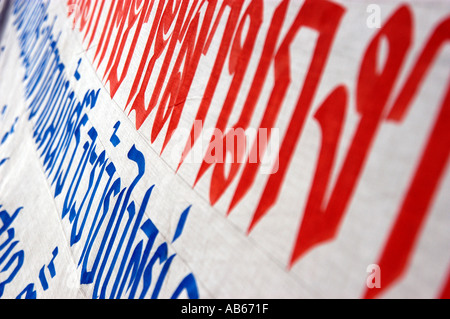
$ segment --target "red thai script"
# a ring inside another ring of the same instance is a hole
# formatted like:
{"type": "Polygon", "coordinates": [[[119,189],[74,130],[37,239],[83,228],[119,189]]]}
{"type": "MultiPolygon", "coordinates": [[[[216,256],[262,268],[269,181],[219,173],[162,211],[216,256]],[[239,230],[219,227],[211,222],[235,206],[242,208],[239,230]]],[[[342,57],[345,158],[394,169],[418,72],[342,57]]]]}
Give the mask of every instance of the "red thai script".
{"type": "Polygon", "coordinates": [[[438,297],[438,298],[443,299],[450,299],[450,273],[449,271],[449,276],[448,274],[446,282],[443,288],[438,297]]]}
{"type": "MultiPolygon", "coordinates": [[[[202,55],[209,55],[212,39],[220,38],[220,42],[195,119],[203,123],[208,116],[222,73],[230,77],[229,85],[215,125],[216,129],[224,132],[233,112],[240,106],[241,111],[232,129],[247,129],[255,115],[255,110],[270,71],[274,69],[274,79],[259,127],[270,131],[278,117],[293,78],[292,65],[296,59],[290,55],[290,48],[296,35],[305,28],[312,30],[318,35],[305,79],[297,100],[292,105],[293,111],[278,153],[278,170],[269,176],[248,228],[249,233],[276,203],[305,124],[313,108],[313,103],[346,8],[331,1],[305,0],[286,33],[282,32],[290,0],[281,0],[273,12],[250,88],[242,106],[237,103],[263,21],[264,1],[256,0],[244,6],[244,1],[195,0],[143,1],[135,0],[113,1],[68,0],[68,6],[79,8],[68,12],[74,27],[78,25],[89,47],[96,36],[99,40],[94,60],[97,67],[105,66],[104,80],[113,98],[129,74],[133,79],[125,108],[136,114],[136,129],[140,128],[152,112],[156,114],[149,138],[153,144],[167,125],[161,154],[178,127],[202,55]],[[137,71],[130,74],[131,61],[138,42],[144,44],[137,71]],[[222,34],[217,31],[220,23],[226,24],[222,34]],[[142,36],[145,25],[149,33],[142,36]]],[[[331,175],[337,164],[337,151],[340,146],[351,94],[345,84],[338,85],[331,90],[313,115],[321,130],[320,148],[304,211],[289,263],[291,267],[313,248],[336,237],[358,184],[378,133],[386,121],[394,121],[401,125],[412,102],[443,46],[448,42],[450,34],[450,17],[441,21],[431,33],[397,96],[393,96],[406,60],[413,46],[413,13],[408,5],[397,7],[370,41],[361,59],[354,97],[359,120],[333,185],[331,175]],[[387,41],[388,49],[384,64],[379,70],[382,41],[387,41]]],[[[430,207],[448,163],[450,148],[450,87],[448,87],[428,139],[378,262],[383,272],[383,286],[379,289],[368,289],[363,297],[372,298],[385,291],[404,274],[430,207]]],[[[261,165],[260,155],[266,151],[268,141],[258,133],[249,151],[251,155],[245,162],[237,156],[244,154],[242,146],[223,143],[222,160],[212,162],[204,158],[193,186],[212,168],[209,196],[211,205],[215,204],[235,180],[239,177],[229,205],[228,214],[243,200],[253,187],[261,165]],[[225,170],[227,153],[235,159],[226,175],[225,170]]],[[[180,168],[202,132],[192,124],[191,132],[181,155],[180,168]]],[[[213,150],[216,141],[211,137],[207,154],[213,150]]],[[[442,296],[449,296],[447,284],[442,296]]],[[[222,138],[225,142],[230,136],[226,134],[222,138]]]]}
{"type": "MultiPolygon", "coordinates": [[[[448,129],[450,125],[450,83],[449,83],[438,114],[410,185],[408,189],[395,222],[378,263],[382,269],[386,269],[383,275],[383,289],[377,290],[368,290],[365,296],[369,298],[382,292],[404,273],[409,260],[428,212],[433,198],[437,191],[440,180],[448,163],[450,152],[450,135],[448,129]]],[[[423,81],[432,64],[443,45],[450,40],[450,18],[447,18],[436,27],[418,58],[409,75],[387,118],[398,122],[403,120],[415,94],[417,94],[419,86],[423,81]]]]}

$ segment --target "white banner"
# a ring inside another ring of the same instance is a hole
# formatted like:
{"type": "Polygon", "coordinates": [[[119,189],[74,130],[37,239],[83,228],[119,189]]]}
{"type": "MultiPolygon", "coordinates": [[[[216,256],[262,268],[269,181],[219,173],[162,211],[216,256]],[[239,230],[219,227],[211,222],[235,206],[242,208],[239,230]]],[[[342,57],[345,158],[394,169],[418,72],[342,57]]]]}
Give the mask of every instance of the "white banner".
{"type": "Polygon", "coordinates": [[[1,0],[0,12],[0,298],[448,298],[450,294],[450,174],[449,165],[450,143],[450,7],[447,1],[379,1],[271,0],[233,1],[221,0],[183,1],[1,0]]]}

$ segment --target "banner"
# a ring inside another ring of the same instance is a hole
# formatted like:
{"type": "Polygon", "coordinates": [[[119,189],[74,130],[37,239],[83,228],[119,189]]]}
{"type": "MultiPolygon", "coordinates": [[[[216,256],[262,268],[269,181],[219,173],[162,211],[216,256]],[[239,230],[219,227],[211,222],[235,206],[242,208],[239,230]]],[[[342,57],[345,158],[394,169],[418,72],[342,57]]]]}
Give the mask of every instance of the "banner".
{"type": "Polygon", "coordinates": [[[450,72],[450,7],[448,1],[214,0],[116,0],[0,0],[0,298],[182,298],[199,299],[255,298],[448,298],[450,294],[450,72]]]}

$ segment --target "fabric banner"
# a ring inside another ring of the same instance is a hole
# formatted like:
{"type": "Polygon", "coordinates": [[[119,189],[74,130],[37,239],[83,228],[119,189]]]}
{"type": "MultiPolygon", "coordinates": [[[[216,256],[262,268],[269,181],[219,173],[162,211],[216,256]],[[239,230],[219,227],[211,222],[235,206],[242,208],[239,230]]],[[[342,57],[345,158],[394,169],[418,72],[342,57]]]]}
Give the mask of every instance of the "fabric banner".
{"type": "Polygon", "coordinates": [[[450,298],[450,6],[448,1],[256,0],[116,0],[0,0],[0,298],[163,298],[450,298]]]}

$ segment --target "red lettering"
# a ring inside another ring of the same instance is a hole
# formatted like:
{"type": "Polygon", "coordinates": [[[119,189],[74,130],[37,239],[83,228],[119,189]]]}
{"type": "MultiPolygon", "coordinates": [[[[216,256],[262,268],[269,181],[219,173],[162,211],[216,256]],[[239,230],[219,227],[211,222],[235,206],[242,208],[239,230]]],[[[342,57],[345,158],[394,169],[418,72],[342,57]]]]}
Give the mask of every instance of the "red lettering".
{"type": "MultiPolygon", "coordinates": [[[[232,1],[228,0],[223,2],[208,39],[205,48],[206,51],[216,31],[218,24],[221,19],[226,7],[230,6],[230,11],[226,26],[212,70],[200,105],[196,115],[195,121],[203,123],[209,110],[213,96],[220,78],[228,53],[235,29],[238,22],[239,16],[243,3],[243,1],[232,1]]],[[[195,132],[193,123],[190,136],[187,142],[182,155],[178,168],[179,168],[195,143],[201,132],[195,132]]]]}
{"type": "MultiPolygon", "coordinates": [[[[87,46],[88,48],[91,46],[92,42],[94,39],[98,26],[101,15],[101,14],[103,11],[104,6],[105,2],[106,1],[102,0],[100,6],[97,16],[97,18],[94,25],[93,30],[89,39],[89,42],[87,46]]],[[[83,40],[86,38],[88,33],[89,33],[91,23],[90,21],[88,28],[88,29],[86,32],[83,40]]],[[[93,21],[94,15],[94,13],[91,18],[91,21],[93,21]]]]}
{"type": "MultiPolygon", "coordinates": [[[[155,52],[150,60],[148,64],[147,63],[149,56],[161,18],[164,8],[164,3],[162,0],[158,5],[149,36],[142,56],[141,61],[126,104],[129,105],[135,96],[141,85],[147,87],[155,63],[161,52],[155,52]]],[[[146,118],[145,111],[145,94],[136,98],[129,112],[130,113],[134,110],[136,113],[136,129],[139,129],[146,118]]]]}
{"type": "Polygon", "coordinates": [[[450,271],[447,277],[447,280],[442,290],[439,295],[439,298],[442,299],[450,299],[450,271]]]}
{"type": "MultiPolygon", "coordinates": [[[[238,121],[234,126],[234,129],[242,127],[248,128],[256,106],[256,104],[260,95],[276,50],[276,46],[288,7],[289,1],[283,1],[276,9],[273,16],[263,49],[262,55],[260,60],[248,95],[238,121]]],[[[250,188],[254,181],[258,168],[258,164],[260,160],[259,155],[258,148],[264,148],[267,143],[262,143],[259,134],[258,134],[251,150],[251,154],[257,154],[250,157],[257,160],[255,161],[249,160],[246,164],[243,175],[234,196],[231,201],[228,213],[229,214],[234,207],[250,188]],[[253,165],[255,169],[250,169],[253,165]]],[[[237,161],[232,164],[231,171],[237,170],[240,165],[237,161]]]]}
{"type": "MultiPolygon", "coordinates": [[[[243,16],[238,26],[231,48],[229,59],[229,72],[234,75],[226,98],[221,110],[216,127],[219,131],[224,132],[243,81],[254,46],[257,35],[262,22],[263,9],[263,5],[262,1],[253,1],[248,7],[243,16]],[[242,31],[248,17],[250,22],[248,31],[242,46],[241,43],[242,31]],[[239,68],[235,67],[239,64],[239,68]]],[[[235,177],[237,173],[239,165],[233,165],[227,179],[224,170],[226,164],[225,161],[227,151],[231,153],[233,158],[233,163],[237,163],[242,160],[237,158],[237,154],[244,154],[244,150],[237,148],[239,144],[235,143],[229,143],[229,133],[223,137],[223,143],[224,149],[222,154],[223,158],[215,165],[211,182],[210,193],[210,201],[212,205],[217,201],[235,177]]],[[[204,160],[197,175],[196,182],[200,179],[212,163],[204,160]]],[[[232,130],[230,134],[234,134],[235,130],[232,130]]],[[[240,146],[244,148],[245,144],[240,146]]],[[[243,112],[247,112],[244,108],[243,112]]]]}
{"type": "MultiPolygon", "coordinates": [[[[272,128],[275,121],[290,82],[289,48],[296,34],[303,25],[318,31],[319,35],[311,63],[299,98],[286,135],[280,150],[278,171],[270,176],[256,211],[249,227],[249,232],[267,212],[270,207],[276,200],[290,160],[294,146],[301,132],[305,119],[318,85],[333,42],[334,36],[344,11],[342,7],[327,1],[305,1],[288,32],[275,56],[275,84],[261,123],[260,128],[272,128]]],[[[247,163],[231,203],[231,207],[237,204],[249,190],[255,179],[260,163],[247,163]]],[[[253,149],[259,147],[254,145],[253,149]]]]}
{"type": "Polygon", "coordinates": [[[305,247],[320,243],[323,238],[320,234],[326,234],[330,237],[334,235],[335,228],[328,228],[324,225],[331,223],[337,224],[336,220],[330,220],[330,213],[323,212],[322,206],[327,188],[330,182],[331,175],[334,164],[343,126],[348,96],[345,86],[340,86],[332,92],[319,108],[314,117],[319,123],[322,134],[322,141],[314,177],[305,209],[303,218],[294,248],[290,263],[290,267],[300,257],[305,247]]]}
{"type": "MultiPolygon", "coordinates": [[[[94,61],[99,57],[98,67],[102,62],[107,50],[109,44],[111,40],[111,36],[114,28],[118,28],[118,39],[122,35],[123,31],[131,4],[131,0],[125,0],[123,1],[117,1],[112,4],[109,11],[106,26],[102,32],[99,44],[95,54],[94,61]],[[114,15],[112,13],[114,9],[114,15]]],[[[113,55],[117,53],[113,51],[113,55]]]]}
{"type": "Polygon", "coordinates": [[[107,80],[110,84],[110,91],[111,97],[114,97],[118,89],[127,75],[128,71],[135,48],[137,42],[142,28],[147,11],[151,11],[154,1],[149,2],[133,0],[130,5],[127,26],[125,32],[123,29],[125,25],[125,21],[123,20],[119,30],[106,68],[105,77],[107,76],[107,80]],[[126,57],[125,63],[120,78],[118,70],[122,55],[131,30],[137,21],[135,33],[130,48],[126,57]]]}
{"type": "Polygon", "coordinates": [[[173,6],[173,1],[169,1],[162,13],[158,28],[152,29],[151,39],[147,44],[146,51],[141,63],[140,69],[144,69],[152,42],[154,43],[154,53],[148,64],[147,69],[143,74],[138,71],[138,74],[145,75],[142,84],[139,86],[140,78],[136,76],[127,104],[130,103],[134,95],[138,92],[131,108],[130,113],[134,110],[136,113],[136,128],[139,129],[154,108],[160,95],[170,62],[172,58],[175,44],[178,38],[187,9],[188,1],[177,1],[173,6]],[[160,72],[150,100],[148,106],[145,101],[145,95],[153,69],[157,59],[162,55],[168,43],[169,47],[162,68],[160,72]],[[175,26],[173,32],[167,37],[173,23],[175,26]],[[178,20],[176,14],[179,13],[178,20]]]}
{"type": "MultiPolygon", "coordinates": [[[[323,203],[323,195],[327,185],[322,184],[319,194],[323,194],[319,204],[313,202],[317,201],[316,194],[310,194],[291,259],[291,266],[308,250],[318,244],[331,239],[335,236],[360,176],[365,162],[384,115],[386,103],[393,88],[411,40],[411,19],[410,10],[405,6],[401,6],[383,27],[372,41],[367,49],[362,62],[359,75],[357,89],[357,109],[361,116],[359,123],[328,203],[323,203]],[[378,53],[380,55],[380,43],[384,36],[389,44],[389,51],[387,59],[382,71],[378,73],[377,68],[378,53]]],[[[322,173],[317,173],[315,178],[318,179],[322,173]]],[[[280,159],[285,155],[280,151],[280,159]]],[[[262,205],[267,205],[265,200],[262,205]]]]}
{"type": "MultiPolygon", "coordinates": [[[[178,125],[202,55],[206,55],[221,21],[227,21],[195,120],[203,123],[207,116],[222,74],[227,65],[231,82],[216,123],[216,129],[224,132],[233,111],[246,74],[263,18],[263,0],[252,0],[243,13],[244,1],[224,0],[219,9],[217,0],[174,0],[162,1],[128,0],[111,2],[86,0],[68,0],[67,4],[74,29],[77,24],[89,46],[98,35],[99,40],[94,59],[97,68],[107,61],[103,79],[109,84],[111,97],[115,96],[128,74],[136,46],[142,35],[143,26],[153,17],[152,23],[125,108],[136,114],[136,129],[140,128],[152,111],[157,110],[150,137],[152,143],[157,139],[164,127],[168,125],[161,152],[165,149],[178,125]],[[157,61],[164,57],[155,83],[149,84],[157,61]]],[[[339,85],[324,99],[314,116],[321,130],[320,148],[312,182],[290,260],[290,267],[312,248],[335,237],[357,186],[378,131],[385,120],[402,122],[419,88],[440,50],[450,38],[450,17],[444,20],[433,31],[390,109],[387,104],[390,99],[412,41],[412,18],[409,6],[400,6],[376,34],[365,51],[357,78],[356,107],[360,118],[334,185],[331,181],[348,105],[349,94],[345,86],[339,85]],[[383,39],[387,42],[388,48],[384,65],[379,67],[383,39]]],[[[238,120],[227,135],[221,136],[224,148],[217,161],[211,162],[205,157],[197,174],[195,184],[202,178],[209,168],[213,168],[209,197],[212,206],[220,199],[240,172],[242,160],[246,160],[237,186],[229,205],[228,215],[252,188],[261,165],[260,156],[266,152],[268,139],[292,81],[290,48],[296,36],[304,27],[317,31],[318,37],[306,77],[279,151],[278,170],[269,177],[248,228],[249,233],[276,203],[319,85],[344,11],[342,6],[326,0],[305,0],[295,19],[283,38],[279,41],[290,0],[282,0],[274,11],[255,74],[238,120]],[[274,68],[274,83],[262,117],[258,132],[247,159],[243,158],[245,144],[227,142],[249,127],[272,64],[274,68]],[[233,163],[224,163],[229,153],[233,155],[233,163]],[[262,137],[261,129],[270,134],[262,137]],[[225,165],[232,165],[227,174],[225,165]]],[[[447,166],[450,153],[450,88],[449,84],[420,159],[378,263],[383,271],[383,284],[381,289],[368,289],[364,296],[370,299],[387,290],[405,271],[443,174],[447,166]]],[[[196,129],[194,123],[179,164],[179,168],[197,140],[202,129],[196,129]]],[[[449,298],[450,274],[440,297],[449,298]]],[[[211,154],[217,141],[212,137],[206,154],[211,154]]]]}
{"type": "MultiPolygon", "coordinates": [[[[182,45],[173,69],[162,100],[159,104],[152,130],[151,140],[152,142],[156,139],[163,127],[170,117],[169,125],[162,148],[161,153],[163,152],[178,125],[181,115],[203,51],[216,5],[216,1],[211,1],[208,5],[206,9],[205,17],[201,26],[198,38],[196,37],[200,18],[200,12],[197,12],[196,16],[189,25],[185,24],[178,39],[182,45]],[[169,96],[168,107],[165,107],[169,96]],[[184,67],[180,69],[183,62],[184,60],[184,67]]],[[[192,13],[187,16],[191,17],[192,13]]]]}
{"type": "MultiPolygon", "coordinates": [[[[168,46],[162,67],[159,72],[157,81],[153,89],[150,101],[145,112],[145,118],[149,115],[157,105],[169,69],[169,66],[174,54],[175,47],[178,41],[187,9],[188,1],[183,1],[183,3],[178,3],[176,10],[169,15],[163,17],[162,21],[163,23],[160,27],[155,44],[155,49],[162,52],[167,44],[168,46]],[[175,23],[174,29],[170,39],[164,40],[164,34],[168,32],[173,23],[175,23]],[[176,20],[176,13],[178,10],[178,17],[176,20]]],[[[159,103],[165,107],[170,97],[175,97],[180,83],[179,75],[175,80],[176,75],[173,76],[170,84],[166,86],[166,91],[162,101],[159,103]]],[[[145,91],[146,87],[141,87],[141,91],[138,96],[145,96],[145,91]]],[[[155,134],[152,132],[151,142],[153,143],[156,138],[155,134]]],[[[174,66],[178,70],[182,61],[178,60],[178,65],[174,66]]],[[[155,121],[153,127],[154,128],[158,121],[155,121]]],[[[161,114],[159,114],[159,118],[162,118],[161,114]]],[[[175,103],[173,102],[172,106],[174,107],[175,103]]]]}
{"type": "MultiPolygon", "coordinates": [[[[450,85],[449,85],[423,154],[420,160],[412,181],[407,192],[392,230],[386,243],[378,263],[383,271],[383,284],[381,289],[371,290],[366,291],[365,298],[372,298],[383,292],[404,273],[420,231],[422,225],[428,212],[429,207],[438,188],[439,183],[447,165],[450,153],[450,135],[448,131],[450,124],[450,85]]],[[[450,39],[450,17],[441,23],[435,30],[425,46],[396,101],[389,115],[389,119],[398,121],[404,118],[406,111],[424,78],[441,47],[450,39]]]]}

